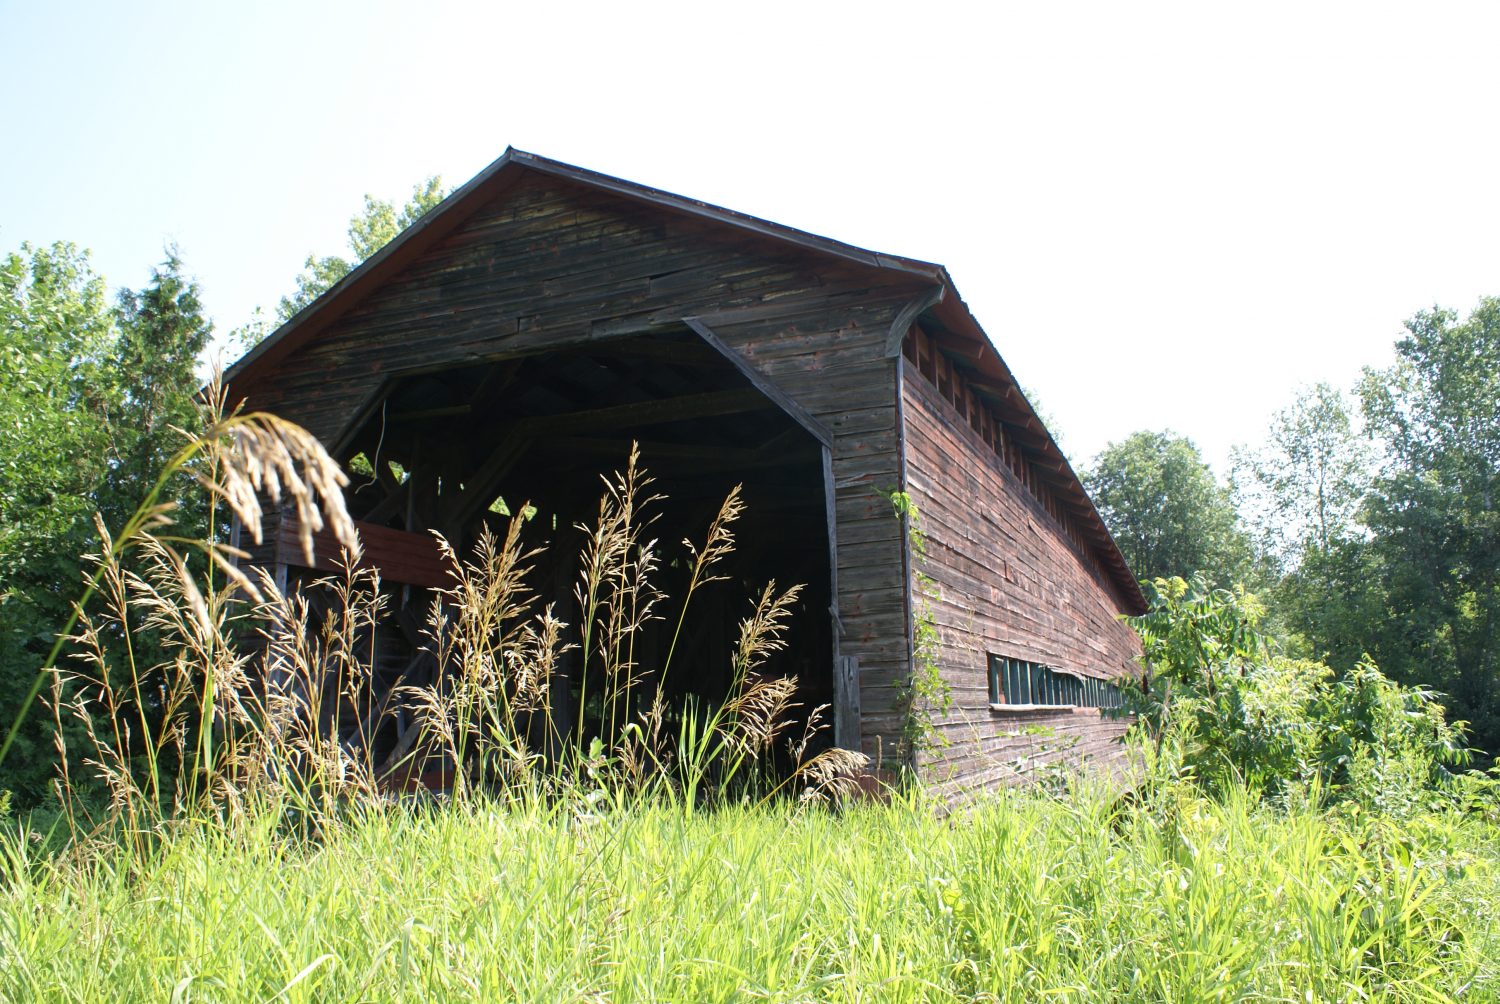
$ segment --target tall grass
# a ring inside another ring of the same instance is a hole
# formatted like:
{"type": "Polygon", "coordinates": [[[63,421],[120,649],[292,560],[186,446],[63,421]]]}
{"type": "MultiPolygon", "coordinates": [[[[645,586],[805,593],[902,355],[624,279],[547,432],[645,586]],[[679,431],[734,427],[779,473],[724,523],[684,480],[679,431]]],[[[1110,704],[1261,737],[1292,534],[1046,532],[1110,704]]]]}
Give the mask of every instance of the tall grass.
{"type": "Polygon", "coordinates": [[[487,522],[460,555],[440,537],[452,584],[433,593],[415,666],[429,665],[424,680],[410,670],[394,686],[380,686],[376,637],[391,629],[378,571],[362,563],[359,543],[341,489],[348,481],[314,436],[271,415],[226,413],[217,391],[205,404],[203,431],[187,441],[118,538],[99,524],[100,553],[90,558],[86,590],[40,678],[48,687],[59,745],[59,803],[67,813],[67,839],[85,842],[100,833],[112,839],[152,840],[165,827],[209,816],[228,823],[274,812],[314,833],[350,812],[383,803],[394,791],[436,783],[447,798],[568,797],[580,786],[691,805],[756,792],[761,797],[789,784],[807,797],[837,797],[864,766],[863,756],[835,749],[816,752],[825,707],[798,711],[798,680],[761,672],[772,655],[783,648],[787,622],[802,587],[769,584],[750,598],[732,649],[719,656],[729,668],[727,695],[711,703],[690,696],[668,707],[668,676],[696,668],[673,665],[678,638],[701,588],[721,579],[720,565],[735,549],[734,525],[744,510],[738,488],[730,491],[699,545],[686,540],[687,590],[676,599],[671,643],[660,665],[644,665],[636,655],[642,636],[673,602],[655,583],[664,558],[654,530],[656,495],[634,449],[604,485],[595,522],[577,527],[584,537],[571,612],[540,605],[530,581],[538,551],[527,543],[527,505],[498,530],[487,522]],[[339,571],[308,588],[285,590],[262,568],[240,568],[244,554],[218,539],[190,540],[173,535],[171,505],[160,500],[172,477],[192,476],[259,544],[267,499],[295,511],[306,561],[312,565],[312,532],[330,527],[344,549],[339,571]],[[582,708],[596,695],[602,710],[598,721],[554,717],[560,663],[573,654],[582,708]],[[763,766],[774,751],[786,751],[794,767],[769,792],[763,766]],[[86,811],[80,794],[103,791],[103,811],[86,811]],[[376,742],[395,723],[412,722],[393,744],[376,742]],[[85,736],[84,749],[67,749],[67,734],[85,736]]]}
{"type": "Polygon", "coordinates": [[[831,812],[784,801],[684,813],[660,801],[467,801],[440,812],[369,806],[313,843],[289,843],[269,815],[237,829],[198,821],[143,851],[123,847],[83,861],[40,857],[24,843],[5,844],[6,879],[0,896],[0,999],[88,1001],[162,999],[205,1001],[523,1000],[528,1001],[927,1001],[1496,1000],[1500,975],[1500,840],[1494,830],[1448,816],[1392,827],[1378,820],[1269,810],[1244,797],[1214,804],[1184,792],[1127,814],[1107,791],[1081,785],[1057,799],[1026,791],[997,795],[946,819],[915,798],[831,812]]]}
{"type": "Polygon", "coordinates": [[[78,775],[60,777],[61,841],[13,825],[0,832],[0,1000],[928,1001],[933,1000],[1498,1000],[1500,836],[1479,817],[1417,816],[1401,821],[1262,803],[1238,789],[1211,803],[1178,782],[1147,789],[1135,803],[1080,778],[1054,793],[1009,791],[944,814],[912,791],[879,805],[845,800],[860,758],[840,750],[811,755],[820,708],[791,728],[796,682],[763,674],[798,592],[769,585],[749,600],[729,661],[733,678],[726,700],[666,709],[664,692],[693,598],[732,550],[740,497],[732,492],[689,559],[689,588],[675,600],[657,590],[650,482],[633,454],[606,486],[579,563],[573,612],[538,606],[530,587],[524,517],[452,558],[454,585],[434,598],[425,631],[436,679],[376,694],[370,635],[385,614],[375,573],[360,566],[336,468],[311,436],[270,416],[214,415],[178,458],[257,535],[261,496],[281,494],[301,512],[301,526],[331,525],[351,546],[343,571],[323,584],[320,601],[243,572],[220,542],[176,540],[154,495],[121,536],[105,539],[71,632],[74,660],[45,671],[54,716],[80,723],[90,740],[78,775]],[[591,736],[552,717],[550,686],[570,650],[602,691],[600,725],[591,736]],[[445,802],[392,796],[390,780],[438,765],[450,780],[445,802]],[[674,626],[663,665],[637,659],[639,632],[657,616],[674,626]],[[401,707],[417,719],[393,750],[376,753],[375,733],[401,707]],[[775,784],[754,769],[774,746],[790,749],[794,770],[775,784]],[[84,814],[78,792],[93,783],[108,795],[104,810],[84,814]],[[164,657],[148,660],[131,640],[149,634],[164,657]],[[788,787],[811,797],[776,799],[788,787]]]}

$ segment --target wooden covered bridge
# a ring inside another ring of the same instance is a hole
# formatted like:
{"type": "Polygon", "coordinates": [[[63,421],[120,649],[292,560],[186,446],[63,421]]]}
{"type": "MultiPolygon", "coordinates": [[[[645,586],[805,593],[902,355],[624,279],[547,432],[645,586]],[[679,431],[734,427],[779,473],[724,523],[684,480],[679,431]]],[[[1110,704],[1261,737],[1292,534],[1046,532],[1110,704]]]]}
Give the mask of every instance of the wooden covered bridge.
{"type": "MultiPolygon", "coordinates": [[[[948,744],[925,757],[924,772],[957,789],[997,782],[1050,757],[1107,754],[1121,727],[1098,710],[1114,700],[1109,680],[1132,669],[1139,645],[1116,615],[1142,610],[1140,589],[1071,468],[940,266],[858,248],[512,149],[246,355],[227,374],[232,397],[306,425],[344,462],[362,454],[374,471],[347,492],[370,558],[406,604],[392,618],[410,621],[445,575],[426,530],[438,529],[462,551],[503,500],[531,500],[560,561],[538,570],[542,595],[566,603],[572,574],[571,527],[597,513],[600,473],[619,467],[633,441],[667,499],[662,524],[676,531],[705,524],[729,487],[742,482],[747,509],[732,578],[808,584],[779,673],[797,673],[808,705],[829,702],[836,711],[832,741],[888,762],[902,750],[917,634],[937,630],[936,664],[954,699],[937,726],[948,744]],[[919,507],[926,554],[916,554],[891,501],[901,491],[919,507]],[[916,584],[914,561],[932,584],[916,584]]],[[[691,687],[711,696],[721,686],[743,593],[724,588],[706,602],[691,687]]],[[[291,528],[283,527],[257,557],[286,579],[308,574],[291,528]]]]}

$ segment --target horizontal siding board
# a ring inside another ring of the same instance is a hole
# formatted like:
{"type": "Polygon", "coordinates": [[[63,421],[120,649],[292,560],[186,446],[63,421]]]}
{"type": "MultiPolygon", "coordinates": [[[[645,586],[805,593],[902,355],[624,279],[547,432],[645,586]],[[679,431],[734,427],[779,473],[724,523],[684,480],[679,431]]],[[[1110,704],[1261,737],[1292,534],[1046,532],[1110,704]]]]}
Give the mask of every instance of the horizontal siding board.
{"type": "Polygon", "coordinates": [[[1103,570],[1069,538],[1066,532],[945,398],[911,366],[902,377],[908,489],[920,511],[927,549],[918,569],[933,581],[926,602],[939,636],[939,667],[953,694],[953,709],[936,727],[947,744],[923,759],[923,775],[949,794],[1030,777],[1050,766],[1092,761],[1111,763],[1119,756],[1125,722],[1093,712],[994,712],[989,707],[988,654],[1011,656],[1106,680],[1134,669],[1139,640],[1116,617],[1123,609],[1103,570]]]}

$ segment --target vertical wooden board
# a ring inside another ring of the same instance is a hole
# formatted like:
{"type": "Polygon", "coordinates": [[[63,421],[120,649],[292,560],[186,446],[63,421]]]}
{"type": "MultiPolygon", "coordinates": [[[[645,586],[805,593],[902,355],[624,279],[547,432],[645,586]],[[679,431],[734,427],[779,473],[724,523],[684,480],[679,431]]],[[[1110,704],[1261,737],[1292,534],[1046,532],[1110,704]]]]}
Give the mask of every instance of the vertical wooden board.
{"type": "Polygon", "coordinates": [[[859,661],[857,657],[840,655],[835,662],[834,682],[835,702],[835,745],[847,750],[858,751],[862,748],[859,661]]]}

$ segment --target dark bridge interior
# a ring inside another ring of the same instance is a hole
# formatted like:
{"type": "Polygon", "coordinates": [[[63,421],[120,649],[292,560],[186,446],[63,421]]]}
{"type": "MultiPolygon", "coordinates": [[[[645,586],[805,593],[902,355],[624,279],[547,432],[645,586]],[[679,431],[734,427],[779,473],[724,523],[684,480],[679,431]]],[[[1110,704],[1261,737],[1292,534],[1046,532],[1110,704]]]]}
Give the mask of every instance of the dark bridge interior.
{"type": "MultiPolygon", "coordinates": [[[[667,595],[656,619],[637,636],[637,661],[649,671],[671,643],[692,562],[683,538],[699,545],[728,491],[741,484],[746,510],[734,529],[738,547],[717,571],[723,578],[695,594],[664,690],[675,708],[690,694],[715,703],[727,695],[736,630],[767,581],[805,585],[783,649],[762,670],[767,675],[797,675],[801,713],[833,700],[830,550],[822,448],[817,438],[728,353],[692,331],[599,339],[559,350],[392,377],[335,448],[354,480],[345,494],[365,541],[368,562],[381,568],[391,612],[378,632],[378,688],[431,681],[442,669],[423,657],[420,627],[442,574],[434,567],[429,529],[439,530],[464,555],[486,524],[502,534],[510,513],[531,507],[524,538],[530,546],[543,546],[529,583],[542,604],[553,602],[577,643],[579,614],[574,596],[584,532],[598,517],[603,477],[624,468],[632,443],[638,444],[655,520],[644,538],[657,540],[662,563],[654,581],[667,595]]],[[[580,707],[579,694],[599,694],[600,682],[581,680],[576,649],[567,658],[551,693],[555,726],[585,742],[605,727],[596,701],[580,707]]],[[[379,758],[399,747],[406,722],[396,713],[368,740],[379,758]]],[[[292,565],[304,563],[292,547],[278,559],[292,565]]]]}

